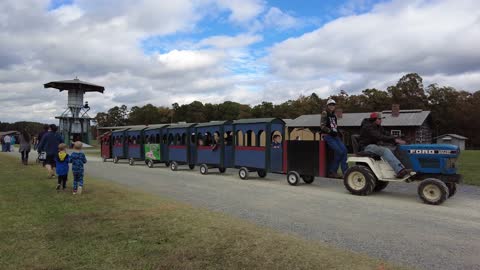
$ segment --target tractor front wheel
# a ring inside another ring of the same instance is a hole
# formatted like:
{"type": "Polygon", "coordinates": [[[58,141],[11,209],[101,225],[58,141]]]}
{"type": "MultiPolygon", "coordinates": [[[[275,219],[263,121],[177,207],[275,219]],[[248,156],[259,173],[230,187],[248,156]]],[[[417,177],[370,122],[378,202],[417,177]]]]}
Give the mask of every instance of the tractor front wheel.
{"type": "Polygon", "coordinates": [[[428,178],[420,182],[418,189],[418,194],[424,203],[434,205],[438,205],[443,203],[449,196],[449,190],[446,184],[440,180],[432,178],[428,178]]]}

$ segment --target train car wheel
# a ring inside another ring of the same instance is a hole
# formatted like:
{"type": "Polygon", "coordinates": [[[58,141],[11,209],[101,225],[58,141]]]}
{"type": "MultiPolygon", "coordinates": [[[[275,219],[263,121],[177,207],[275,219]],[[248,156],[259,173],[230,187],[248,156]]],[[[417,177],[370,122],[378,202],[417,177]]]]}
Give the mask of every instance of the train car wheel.
{"type": "Polygon", "coordinates": [[[287,181],[290,185],[294,186],[298,184],[300,180],[300,176],[296,171],[292,171],[287,174],[287,181]]]}
{"type": "Polygon", "coordinates": [[[248,179],[249,173],[247,168],[243,167],[241,169],[240,167],[239,173],[239,177],[243,180],[244,180],[248,179]]]}
{"type": "Polygon", "coordinates": [[[208,166],[206,164],[202,164],[200,167],[200,169],[199,169],[201,174],[204,175],[208,174],[208,166]]]}
{"type": "Polygon", "coordinates": [[[178,167],[178,166],[177,162],[173,161],[168,165],[170,165],[170,169],[173,171],[177,171],[178,167]]]}
{"type": "Polygon", "coordinates": [[[149,160],[147,161],[147,165],[149,168],[153,168],[154,164],[155,163],[151,160],[149,160]]]}
{"type": "Polygon", "coordinates": [[[313,177],[315,176],[305,175],[303,176],[302,177],[303,181],[307,184],[309,184],[313,183],[315,178],[313,177]]]}

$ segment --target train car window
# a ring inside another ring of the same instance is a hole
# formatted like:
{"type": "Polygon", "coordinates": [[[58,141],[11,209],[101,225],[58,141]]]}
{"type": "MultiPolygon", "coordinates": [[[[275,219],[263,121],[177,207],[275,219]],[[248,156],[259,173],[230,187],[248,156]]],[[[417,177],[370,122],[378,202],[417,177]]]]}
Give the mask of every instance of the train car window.
{"type": "Polygon", "coordinates": [[[275,131],[271,133],[271,142],[272,148],[281,148],[282,142],[282,135],[280,131],[275,131]]]}
{"type": "Polygon", "coordinates": [[[150,138],[149,134],[148,136],[147,134],[145,137],[145,142],[146,144],[150,144],[151,143],[150,138]]]}
{"type": "MultiPolygon", "coordinates": [[[[164,136],[163,134],[163,144],[166,144],[164,145],[168,144],[168,137],[166,133],[164,136]]],[[[158,136],[160,136],[159,134],[158,136]]]]}
{"type": "Polygon", "coordinates": [[[213,136],[213,142],[212,140],[213,145],[218,145],[220,142],[220,133],[217,131],[216,131],[213,136]]]}
{"type": "Polygon", "coordinates": [[[240,130],[236,132],[236,145],[239,146],[244,146],[244,135],[242,131],[240,130]]]}
{"type": "Polygon", "coordinates": [[[187,143],[187,134],[185,133],[183,133],[181,137],[181,145],[186,145],[187,143]]]}
{"type": "Polygon", "coordinates": [[[248,130],[245,134],[245,146],[254,146],[256,145],[256,141],[255,134],[252,130],[248,130]]]}
{"type": "Polygon", "coordinates": [[[266,132],[262,130],[260,130],[257,135],[257,142],[256,146],[265,147],[266,145],[266,132]]]}
{"type": "Polygon", "coordinates": [[[205,135],[204,140],[204,144],[207,146],[209,146],[213,144],[213,140],[212,135],[210,132],[206,132],[205,135]]]}
{"type": "Polygon", "coordinates": [[[168,143],[169,145],[173,145],[174,143],[174,138],[172,134],[169,134],[168,139],[168,143]]]}
{"type": "Polygon", "coordinates": [[[228,145],[229,146],[233,144],[233,139],[232,132],[230,131],[228,131],[224,133],[224,141],[225,145],[228,145]]]}
{"type": "Polygon", "coordinates": [[[197,145],[201,146],[205,145],[205,143],[203,135],[199,132],[197,135],[197,145]]]}
{"type": "Polygon", "coordinates": [[[190,143],[191,145],[195,145],[197,139],[197,135],[196,137],[195,133],[192,132],[191,136],[190,137],[190,143]]]}
{"type": "Polygon", "coordinates": [[[176,134],[175,136],[174,145],[180,145],[181,142],[181,138],[179,134],[176,134]]]}

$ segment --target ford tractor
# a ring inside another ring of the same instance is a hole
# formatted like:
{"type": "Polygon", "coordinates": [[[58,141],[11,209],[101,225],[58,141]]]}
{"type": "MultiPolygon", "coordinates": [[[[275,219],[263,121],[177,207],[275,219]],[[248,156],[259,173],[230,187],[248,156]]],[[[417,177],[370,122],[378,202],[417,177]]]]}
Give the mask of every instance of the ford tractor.
{"type": "Polygon", "coordinates": [[[442,144],[424,144],[400,145],[393,151],[395,155],[402,163],[405,167],[414,170],[402,178],[397,178],[393,168],[384,160],[379,156],[369,152],[358,152],[358,134],[351,137],[355,155],[348,158],[349,164],[355,164],[347,170],[344,176],[344,185],[349,192],[355,195],[365,196],[385,189],[390,182],[407,182],[420,181],[418,188],[418,194],[421,200],[427,204],[438,205],[442,203],[448,198],[452,197],[456,192],[457,186],[462,180],[461,175],[457,174],[456,162],[460,154],[460,150],[458,146],[442,144]]]}

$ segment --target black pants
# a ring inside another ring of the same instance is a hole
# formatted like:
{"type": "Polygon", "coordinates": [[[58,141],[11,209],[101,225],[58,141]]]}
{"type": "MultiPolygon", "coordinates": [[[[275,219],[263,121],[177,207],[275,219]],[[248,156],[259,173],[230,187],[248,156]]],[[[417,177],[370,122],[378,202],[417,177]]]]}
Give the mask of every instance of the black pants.
{"type": "Polygon", "coordinates": [[[29,153],[31,151],[22,151],[21,154],[22,161],[28,161],[29,153]]]}
{"type": "Polygon", "coordinates": [[[64,190],[66,188],[66,184],[68,175],[58,175],[58,185],[61,185],[64,190]]]}

